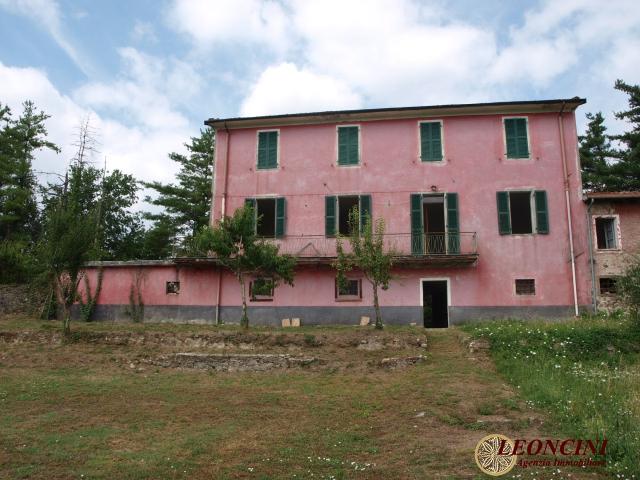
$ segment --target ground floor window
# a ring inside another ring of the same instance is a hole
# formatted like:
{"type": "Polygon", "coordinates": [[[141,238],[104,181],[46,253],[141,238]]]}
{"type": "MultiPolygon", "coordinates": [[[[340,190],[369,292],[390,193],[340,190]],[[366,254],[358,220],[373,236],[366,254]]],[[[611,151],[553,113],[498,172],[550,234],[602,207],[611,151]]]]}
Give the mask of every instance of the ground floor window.
{"type": "Polygon", "coordinates": [[[335,284],[335,296],[336,300],[360,300],[362,297],[362,279],[346,279],[345,284],[341,286],[336,277],[335,284]]]}
{"type": "Polygon", "coordinates": [[[180,282],[178,281],[167,281],[166,284],[166,294],[178,294],[180,290],[180,282]]]}
{"type": "Polygon", "coordinates": [[[535,279],[515,279],[515,287],[516,295],[535,295],[535,279]]]}
{"type": "Polygon", "coordinates": [[[617,283],[617,278],[613,277],[599,277],[599,288],[600,294],[618,294],[617,283]]]}
{"type": "Polygon", "coordinates": [[[250,282],[249,289],[250,293],[250,297],[252,301],[272,301],[274,293],[274,283],[272,278],[267,278],[259,277],[250,282]]]}

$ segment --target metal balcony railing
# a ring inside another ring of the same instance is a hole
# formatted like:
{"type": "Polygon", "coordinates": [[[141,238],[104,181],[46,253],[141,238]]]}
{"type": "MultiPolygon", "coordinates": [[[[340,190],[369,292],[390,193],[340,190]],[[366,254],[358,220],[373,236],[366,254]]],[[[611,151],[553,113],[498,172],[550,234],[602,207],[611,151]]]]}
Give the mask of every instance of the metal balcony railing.
{"type": "MultiPolygon", "coordinates": [[[[477,232],[450,232],[448,233],[429,233],[385,234],[384,239],[385,247],[394,252],[395,256],[402,257],[415,256],[419,257],[430,256],[450,256],[477,255],[477,232]]],[[[337,257],[336,238],[321,236],[286,236],[282,239],[269,239],[280,247],[280,253],[288,254],[301,258],[328,258],[337,257]]],[[[350,249],[349,239],[343,238],[343,248],[347,253],[350,249]]]]}

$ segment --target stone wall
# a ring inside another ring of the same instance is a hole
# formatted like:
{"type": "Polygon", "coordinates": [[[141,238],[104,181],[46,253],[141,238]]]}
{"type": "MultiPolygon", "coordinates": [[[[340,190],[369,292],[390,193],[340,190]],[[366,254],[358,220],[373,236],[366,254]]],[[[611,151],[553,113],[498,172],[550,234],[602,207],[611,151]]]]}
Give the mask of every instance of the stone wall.
{"type": "Polygon", "coordinates": [[[0,284],[0,316],[7,315],[21,315],[30,316],[39,314],[43,304],[45,295],[28,285],[22,284],[0,284]]]}

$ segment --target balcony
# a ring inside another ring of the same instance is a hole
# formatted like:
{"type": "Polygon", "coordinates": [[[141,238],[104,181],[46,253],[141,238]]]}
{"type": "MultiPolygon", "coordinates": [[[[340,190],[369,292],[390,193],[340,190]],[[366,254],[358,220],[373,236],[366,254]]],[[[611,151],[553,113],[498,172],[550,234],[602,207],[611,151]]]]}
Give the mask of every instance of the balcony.
{"type": "MultiPolygon", "coordinates": [[[[394,252],[395,264],[406,266],[455,266],[472,265],[476,263],[478,257],[477,248],[477,232],[459,232],[457,233],[389,234],[384,235],[385,248],[394,252]]],[[[280,247],[280,252],[295,256],[300,264],[329,264],[337,258],[336,239],[331,237],[319,236],[288,236],[284,238],[271,240],[280,247]]],[[[343,249],[348,252],[351,247],[346,237],[343,241],[343,249]]]]}
{"type": "MultiPolygon", "coordinates": [[[[385,248],[394,252],[394,265],[411,268],[471,266],[476,264],[478,258],[477,247],[477,232],[455,232],[457,233],[393,234],[384,235],[385,248]]],[[[297,263],[301,265],[329,265],[337,259],[337,242],[335,237],[328,237],[320,235],[303,235],[301,236],[286,236],[280,239],[267,239],[280,247],[280,253],[288,254],[297,258],[297,263]]],[[[197,258],[176,256],[174,262],[181,264],[199,265],[203,266],[217,263],[215,258],[197,258]]],[[[351,248],[348,239],[344,237],[343,242],[344,251],[348,252],[351,248]]]]}

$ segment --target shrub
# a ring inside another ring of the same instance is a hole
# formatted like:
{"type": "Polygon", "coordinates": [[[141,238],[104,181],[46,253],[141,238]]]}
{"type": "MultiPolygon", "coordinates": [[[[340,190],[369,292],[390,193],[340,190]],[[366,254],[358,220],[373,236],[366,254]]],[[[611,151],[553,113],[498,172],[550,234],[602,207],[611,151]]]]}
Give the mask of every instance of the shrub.
{"type": "Polygon", "coordinates": [[[618,284],[620,293],[623,301],[627,307],[631,317],[635,322],[636,324],[640,323],[640,256],[635,256],[627,268],[624,276],[619,279],[618,284]]]}

